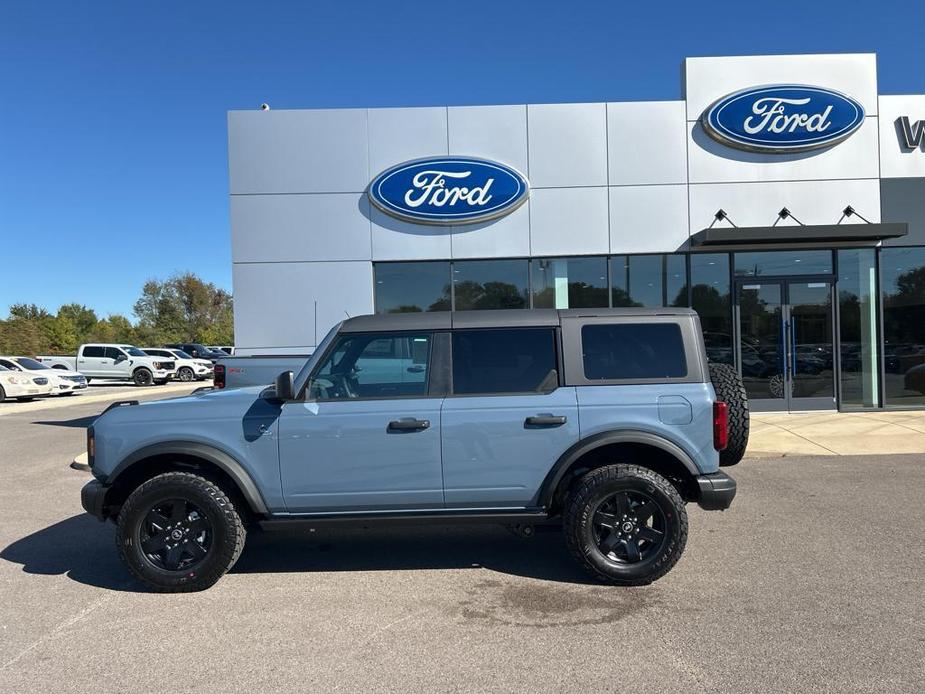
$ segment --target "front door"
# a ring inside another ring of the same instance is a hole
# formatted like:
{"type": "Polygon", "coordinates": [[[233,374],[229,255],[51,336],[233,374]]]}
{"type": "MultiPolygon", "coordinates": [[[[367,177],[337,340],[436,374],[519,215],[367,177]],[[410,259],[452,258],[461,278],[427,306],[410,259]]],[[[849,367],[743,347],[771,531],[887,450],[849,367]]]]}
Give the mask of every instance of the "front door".
{"type": "Polygon", "coordinates": [[[737,360],[752,408],[757,411],[779,410],[792,411],[835,408],[833,292],[831,280],[789,279],[764,280],[756,278],[738,281],[736,289],[738,330],[737,360]]]}
{"type": "Polygon", "coordinates": [[[363,333],[341,336],[313,373],[305,402],[289,402],[283,406],[279,423],[279,449],[282,490],[288,510],[294,513],[443,509],[444,503],[440,445],[442,396],[432,396],[429,388],[434,337],[433,333],[363,333]]]}

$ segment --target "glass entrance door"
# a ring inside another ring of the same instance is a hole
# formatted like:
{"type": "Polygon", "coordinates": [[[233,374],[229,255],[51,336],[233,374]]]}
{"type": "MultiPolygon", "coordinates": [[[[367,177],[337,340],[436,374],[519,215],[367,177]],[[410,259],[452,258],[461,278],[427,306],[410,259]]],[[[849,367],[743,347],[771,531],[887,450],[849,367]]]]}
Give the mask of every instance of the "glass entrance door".
{"type": "Polygon", "coordinates": [[[755,411],[835,409],[835,402],[832,285],[829,280],[815,281],[789,279],[763,280],[740,280],[736,286],[738,333],[737,360],[752,407],[755,411]]]}

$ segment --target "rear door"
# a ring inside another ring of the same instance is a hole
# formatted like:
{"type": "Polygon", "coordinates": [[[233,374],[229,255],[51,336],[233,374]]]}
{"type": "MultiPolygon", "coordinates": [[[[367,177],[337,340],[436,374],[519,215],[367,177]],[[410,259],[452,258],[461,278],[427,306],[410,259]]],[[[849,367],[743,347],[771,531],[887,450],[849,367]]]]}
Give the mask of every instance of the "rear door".
{"type": "Polygon", "coordinates": [[[535,505],[542,482],[561,454],[579,439],[578,410],[575,387],[560,387],[557,331],[551,327],[456,330],[452,336],[452,394],[445,399],[442,410],[442,446],[445,500],[448,508],[522,508],[535,505]]]}
{"type": "Polygon", "coordinates": [[[112,360],[106,357],[105,348],[99,345],[85,345],[78,355],[76,366],[77,370],[87,376],[96,377],[102,377],[110,375],[111,371],[110,367],[112,360]]]}

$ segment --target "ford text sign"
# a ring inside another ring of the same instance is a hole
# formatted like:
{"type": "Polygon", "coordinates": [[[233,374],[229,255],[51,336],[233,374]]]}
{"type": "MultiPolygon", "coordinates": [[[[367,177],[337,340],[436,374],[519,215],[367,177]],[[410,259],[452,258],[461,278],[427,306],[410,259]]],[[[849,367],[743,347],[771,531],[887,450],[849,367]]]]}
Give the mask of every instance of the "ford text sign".
{"type": "Polygon", "coordinates": [[[778,153],[799,152],[833,145],[846,138],[862,125],[865,116],[863,107],[854,99],[835,91],[817,87],[796,85],[773,85],[752,88],[725,96],[708,108],[701,118],[702,126],[711,137],[728,146],[753,151],[778,153]]]}
{"type": "Polygon", "coordinates": [[[500,163],[469,157],[442,156],[401,163],[379,174],[368,187],[368,195],[372,203],[383,212],[403,220],[424,224],[454,225],[475,223],[496,218],[512,212],[526,200],[529,189],[526,179],[514,169],[500,163]]]}

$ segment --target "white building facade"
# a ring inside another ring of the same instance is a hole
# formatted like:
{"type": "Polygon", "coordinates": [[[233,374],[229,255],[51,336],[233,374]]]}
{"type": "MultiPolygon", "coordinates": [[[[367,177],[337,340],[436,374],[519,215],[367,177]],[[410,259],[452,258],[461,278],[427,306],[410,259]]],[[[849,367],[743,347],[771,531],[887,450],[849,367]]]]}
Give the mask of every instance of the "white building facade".
{"type": "Polygon", "coordinates": [[[738,365],[759,410],[925,406],[925,96],[879,96],[874,54],[818,55],[697,58],[685,60],[682,101],[331,110],[237,111],[229,113],[229,166],[236,346],[240,354],[309,353],[343,317],[376,312],[625,305],[694,307],[701,314],[710,358],[738,365]],[[389,213],[370,199],[370,184],[383,172],[414,159],[444,160],[467,156],[509,167],[529,184],[529,192],[504,215],[472,223],[422,223],[389,213]],[[711,111],[735,115],[736,103],[748,109],[742,143],[727,139],[708,117],[711,111]],[[853,110],[857,117],[844,125],[845,136],[834,139],[838,115],[853,110]]]}

